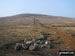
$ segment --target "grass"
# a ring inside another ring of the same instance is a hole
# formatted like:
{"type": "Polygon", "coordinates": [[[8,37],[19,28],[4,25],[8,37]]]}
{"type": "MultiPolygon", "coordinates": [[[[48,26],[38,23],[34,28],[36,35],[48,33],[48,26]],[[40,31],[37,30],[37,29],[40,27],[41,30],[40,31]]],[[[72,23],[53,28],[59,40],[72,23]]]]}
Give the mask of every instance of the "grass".
{"type": "Polygon", "coordinates": [[[59,27],[59,29],[68,35],[68,36],[73,37],[74,34],[75,36],[75,27],[59,27]]]}
{"type": "MultiPolygon", "coordinates": [[[[46,39],[52,41],[53,44],[59,45],[59,44],[64,44],[64,41],[59,37],[59,35],[54,32],[54,31],[52,31],[51,29],[43,28],[42,27],[39,27],[37,28],[38,30],[36,33],[34,28],[31,26],[30,27],[21,27],[20,29],[18,26],[17,28],[10,28],[10,27],[7,27],[7,28],[0,28],[0,47],[6,44],[8,44],[8,43],[13,43],[20,40],[23,40],[26,38],[30,37],[33,38],[34,36],[37,36],[39,38],[43,37],[43,35],[40,32],[43,32],[46,33],[46,34],[49,33],[50,35],[48,36],[48,39],[46,39]]],[[[0,51],[1,53],[0,53],[0,56],[13,56],[13,54],[6,51],[6,52],[3,51],[4,52],[0,51]]],[[[66,28],[63,27],[63,28],[61,28],[59,27],[59,29],[63,29],[61,30],[62,31],[66,33],[66,30],[67,30],[66,28]]],[[[71,28],[69,30],[70,33],[73,33],[71,32],[71,28]]],[[[74,32],[73,32],[74,33],[74,32]]]]}
{"type": "MultiPolygon", "coordinates": [[[[41,35],[40,32],[49,33],[50,34],[48,40],[53,40],[58,37],[58,34],[54,34],[54,31],[44,28],[39,27],[38,30],[38,32],[37,33],[33,32],[35,31],[33,27],[31,25],[30,27],[26,27],[16,28],[8,28],[10,27],[6,28],[0,28],[0,46],[4,45],[5,44],[14,42],[20,40],[22,40],[27,37],[32,37],[33,38],[35,36],[40,37],[38,38],[43,37],[42,33],[41,35]]],[[[71,31],[73,29],[74,30],[75,28],[71,27],[73,28],[69,28],[68,26],[68,30],[70,31],[67,31],[67,28],[65,27],[61,27],[63,28],[58,28],[62,30],[60,31],[67,32],[71,33],[69,34],[75,33],[74,31],[71,31]]]]}

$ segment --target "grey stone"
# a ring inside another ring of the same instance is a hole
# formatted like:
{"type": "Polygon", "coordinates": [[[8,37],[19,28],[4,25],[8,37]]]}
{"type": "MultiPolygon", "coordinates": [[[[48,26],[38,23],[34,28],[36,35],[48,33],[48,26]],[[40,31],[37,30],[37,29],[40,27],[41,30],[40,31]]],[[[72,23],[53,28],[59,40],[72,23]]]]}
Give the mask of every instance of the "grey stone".
{"type": "Polygon", "coordinates": [[[38,49],[38,45],[31,45],[29,48],[29,50],[34,51],[38,49]]]}
{"type": "Polygon", "coordinates": [[[23,45],[22,46],[24,50],[27,50],[29,47],[29,45],[25,45],[27,44],[23,45]]]}
{"type": "Polygon", "coordinates": [[[38,39],[36,37],[31,40],[34,42],[38,40],[38,39]]]}
{"type": "Polygon", "coordinates": [[[28,41],[25,43],[29,45],[33,43],[32,41],[28,41]]]}
{"type": "Polygon", "coordinates": [[[19,51],[20,50],[22,49],[22,44],[20,43],[16,43],[15,50],[19,51]]]}

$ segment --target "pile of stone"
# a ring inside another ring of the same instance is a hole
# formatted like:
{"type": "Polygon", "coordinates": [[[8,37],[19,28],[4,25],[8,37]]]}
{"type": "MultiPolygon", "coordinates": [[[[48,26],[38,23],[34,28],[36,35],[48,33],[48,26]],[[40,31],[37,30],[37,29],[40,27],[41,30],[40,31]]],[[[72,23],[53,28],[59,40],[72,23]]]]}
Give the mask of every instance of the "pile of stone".
{"type": "Polygon", "coordinates": [[[26,38],[21,42],[16,43],[15,48],[15,50],[18,50],[16,51],[21,50],[29,50],[33,51],[45,48],[49,49],[53,48],[53,46],[51,42],[46,40],[43,36],[43,38],[36,38],[36,37],[32,39],[30,38],[26,38]]]}

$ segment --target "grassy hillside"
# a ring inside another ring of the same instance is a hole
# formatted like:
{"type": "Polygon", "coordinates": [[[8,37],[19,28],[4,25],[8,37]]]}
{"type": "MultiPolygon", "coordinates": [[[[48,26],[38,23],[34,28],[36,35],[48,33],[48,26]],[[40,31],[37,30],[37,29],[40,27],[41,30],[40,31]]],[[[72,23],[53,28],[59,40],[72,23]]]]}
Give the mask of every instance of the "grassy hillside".
{"type": "Polygon", "coordinates": [[[56,16],[43,15],[39,14],[22,14],[13,16],[5,17],[1,17],[0,20],[0,56],[26,56],[24,55],[29,56],[48,56],[49,53],[50,55],[50,53],[57,56],[57,53],[59,49],[64,50],[64,49],[66,50],[70,50],[68,49],[73,50],[75,50],[75,48],[71,48],[74,47],[75,47],[75,40],[74,42],[75,38],[74,39],[75,35],[75,19],[73,18],[62,17],[56,16]],[[45,50],[44,52],[44,50],[40,51],[30,51],[26,50],[20,51],[19,52],[14,50],[13,48],[15,47],[13,43],[17,43],[15,42],[23,40],[26,38],[34,38],[36,36],[39,38],[43,37],[45,35],[41,34],[41,32],[46,33],[44,34],[49,34],[48,38],[47,40],[51,41],[54,46],[54,48],[49,50],[45,50]],[[36,20],[34,24],[34,19],[36,20]],[[55,27],[50,27],[53,26],[55,27]],[[57,26],[59,27],[56,27],[57,26]]]}
{"type": "Polygon", "coordinates": [[[21,26],[32,25],[34,21],[33,20],[34,18],[39,20],[41,22],[45,24],[50,24],[63,23],[63,24],[66,23],[71,24],[75,24],[75,19],[73,18],[62,17],[56,16],[43,15],[39,14],[19,14],[21,15],[17,15],[6,17],[1,17],[0,20],[0,26],[21,26]]]}

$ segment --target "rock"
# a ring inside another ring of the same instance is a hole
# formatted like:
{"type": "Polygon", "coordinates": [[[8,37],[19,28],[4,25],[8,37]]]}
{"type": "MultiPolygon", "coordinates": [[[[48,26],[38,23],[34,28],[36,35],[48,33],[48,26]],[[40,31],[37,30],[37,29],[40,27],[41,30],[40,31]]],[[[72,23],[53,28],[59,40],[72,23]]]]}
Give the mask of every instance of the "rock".
{"type": "Polygon", "coordinates": [[[43,40],[39,42],[41,43],[39,44],[45,44],[45,40],[43,40]]]}
{"type": "Polygon", "coordinates": [[[49,35],[44,35],[43,39],[46,40],[47,40],[48,36],[49,35]]]}
{"type": "Polygon", "coordinates": [[[45,46],[49,49],[53,48],[53,44],[49,41],[46,41],[45,44],[45,46]]]}
{"type": "Polygon", "coordinates": [[[24,40],[20,40],[19,43],[24,43],[24,40]]]}
{"type": "Polygon", "coordinates": [[[32,41],[32,38],[25,38],[24,41],[25,44],[27,41],[32,41]]]}
{"type": "Polygon", "coordinates": [[[45,47],[44,45],[39,45],[39,49],[41,49],[45,47]]]}
{"type": "Polygon", "coordinates": [[[27,41],[26,44],[29,45],[33,43],[32,41],[27,41]]]}
{"type": "Polygon", "coordinates": [[[26,45],[24,45],[23,43],[22,47],[25,51],[26,50],[29,48],[29,45],[24,44],[26,45]]]}
{"type": "Polygon", "coordinates": [[[39,44],[40,44],[41,40],[39,40],[34,43],[39,44]]]}
{"type": "Polygon", "coordinates": [[[34,51],[38,49],[38,45],[36,43],[35,45],[31,45],[29,48],[29,50],[34,51]]]}
{"type": "Polygon", "coordinates": [[[24,40],[24,43],[26,43],[27,39],[26,37],[24,40]]]}
{"type": "Polygon", "coordinates": [[[45,45],[50,44],[52,43],[49,41],[45,41],[45,45]]]}
{"type": "Polygon", "coordinates": [[[31,40],[34,42],[38,40],[38,39],[36,37],[31,40]]]}
{"type": "Polygon", "coordinates": [[[22,49],[22,43],[16,43],[15,50],[19,51],[20,50],[22,49]]]}
{"type": "Polygon", "coordinates": [[[51,45],[50,46],[49,44],[45,46],[49,49],[51,49],[51,45]]]}
{"type": "Polygon", "coordinates": [[[52,54],[48,54],[48,56],[54,56],[52,54]]]}

